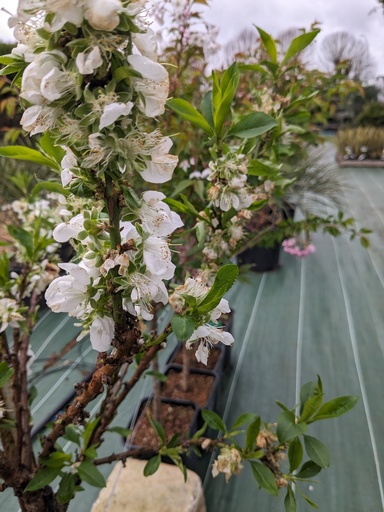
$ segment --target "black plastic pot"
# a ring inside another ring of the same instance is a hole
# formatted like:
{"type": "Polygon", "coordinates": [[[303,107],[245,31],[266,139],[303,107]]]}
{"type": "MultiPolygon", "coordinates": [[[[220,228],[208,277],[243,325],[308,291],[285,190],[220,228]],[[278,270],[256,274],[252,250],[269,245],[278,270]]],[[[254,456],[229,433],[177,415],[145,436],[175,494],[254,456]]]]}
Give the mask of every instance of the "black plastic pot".
{"type": "MultiPolygon", "coordinates": [[[[219,343],[219,344],[213,347],[210,352],[210,356],[208,358],[208,363],[211,355],[213,351],[217,351],[219,354],[214,368],[209,368],[202,364],[204,363],[200,363],[195,359],[191,364],[191,369],[198,369],[212,371],[219,373],[223,371],[225,364],[226,353],[225,346],[219,343]]],[[[179,342],[170,356],[167,362],[167,366],[172,365],[181,366],[183,365],[177,361],[178,357],[180,362],[181,355],[184,345],[183,343],[179,342]]],[[[191,353],[195,354],[195,349],[191,348],[191,353]]]]}
{"type": "Polygon", "coordinates": [[[246,250],[237,256],[237,260],[239,265],[250,265],[250,269],[255,272],[264,272],[276,270],[278,267],[279,262],[280,244],[276,244],[272,248],[268,248],[256,246],[246,250]]]}
{"type": "MultiPolygon", "coordinates": [[[[194,411],[188,434],[186,437],[191,438],[201,427],[203,423],[202,422],[200,411],[192,401],[176,400],[165,398],[161,398],[160,401],[163,404],[169,404],[177,409],[179,407],[191,407],[194,411]]],[[[205,476],[206,468],[206,460],[202,465],[200,461],[205,457],[201,457],[191,450],[188,454],[183,454],[182,459],[185,466],[198,474],[203,478],[205,476]]],[[[129,429],[134,430],[146,413],[146,409],[148,402],[153,400],[153,395],[141,400],[137,406],[134,414],[129,424],[129,429]]],[[[148,460],[157,454],[157,451],[150,449],[144,451],[136,456],[135,457],[142,460],[148,460]]],[[[123,438],[124,450],[136,450],[145,449],[145,447],[141,446],[129,441],[125,438],[123,438]]],[[[161,461],[170,464],[175,464],[168,456],[163,456],[161,461]]]]}

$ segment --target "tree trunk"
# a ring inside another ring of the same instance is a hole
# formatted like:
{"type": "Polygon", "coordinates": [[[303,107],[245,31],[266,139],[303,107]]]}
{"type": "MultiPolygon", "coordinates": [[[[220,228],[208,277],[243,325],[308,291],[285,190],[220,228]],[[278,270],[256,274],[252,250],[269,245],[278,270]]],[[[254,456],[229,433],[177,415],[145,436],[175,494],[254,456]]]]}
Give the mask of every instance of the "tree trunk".
{"type": "Polygon", "coordinates": [[[51,486],[47,486],[42,489],[36,491],[30,492],[24,492],[20,495],[18,497],[19,504],[22,512],[66,512],[68,507],[69,503],[59,503],[55,496],[51,486]]]}

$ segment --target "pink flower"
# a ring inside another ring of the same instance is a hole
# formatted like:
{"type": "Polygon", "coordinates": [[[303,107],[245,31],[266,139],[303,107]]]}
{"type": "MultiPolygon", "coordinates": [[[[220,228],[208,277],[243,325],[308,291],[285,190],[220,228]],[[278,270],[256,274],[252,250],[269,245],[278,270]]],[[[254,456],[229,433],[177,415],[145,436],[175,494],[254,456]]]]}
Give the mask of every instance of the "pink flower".
{"type": "Polygon", "coordinates": [[[283,248],[286,253],[300,257],[304,257],[315,252],[316,249],[314,244],[307,241],[300,240],[295,238],[291,238],[283,241],[282,244],[283,248]]]}

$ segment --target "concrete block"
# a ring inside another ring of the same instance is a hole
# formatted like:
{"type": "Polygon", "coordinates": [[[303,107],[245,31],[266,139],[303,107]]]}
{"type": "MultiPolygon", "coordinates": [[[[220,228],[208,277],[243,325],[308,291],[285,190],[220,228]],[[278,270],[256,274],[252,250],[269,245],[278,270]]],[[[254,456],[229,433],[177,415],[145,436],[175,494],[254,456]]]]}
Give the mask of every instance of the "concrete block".
{"type": "Polygon", "coordinates": [[[116,464],[108,479],[106,488],[102,489],[97,500],[92,508],[92,512],[202,512],[206,512],[205,501],[200,477],[194,472],[187,470],[187,480],[185,484],[181,471],[175,466],[163,462],[156,473],[149,477],[144,477],[143,472],[146,461],[130,458],[124,468],[121,462],[116,464]]]}

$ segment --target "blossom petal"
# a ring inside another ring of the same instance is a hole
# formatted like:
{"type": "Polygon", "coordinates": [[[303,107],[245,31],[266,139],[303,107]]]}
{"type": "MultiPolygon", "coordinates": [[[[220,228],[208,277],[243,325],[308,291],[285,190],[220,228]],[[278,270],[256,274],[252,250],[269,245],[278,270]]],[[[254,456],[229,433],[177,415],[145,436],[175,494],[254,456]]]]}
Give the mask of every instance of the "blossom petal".
{"type": "Polygon", "coordinates": [[[105,352],[110,348],[114,335],[114,322],[112,318],[105,316],[103,318],[97,317],[95,319],[92,323],[90,329],[90,338],[93,349],[94,349],[100,352],[105,352]]]}
{"type": "Polygon", "coordinates": [[[126,103],[113,103],[106,106],[100,119],[100,123],[99,128],[100,130],[114,123],[119,117],[123,115],[125,116],[129,115],[131,111],[134,104],[131,101],[126,103]]]}

